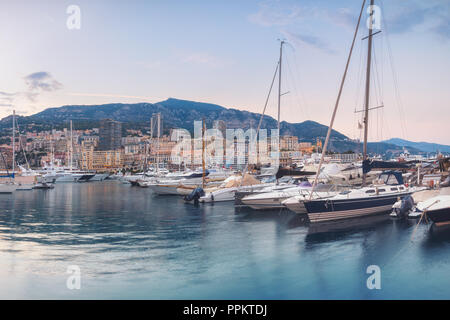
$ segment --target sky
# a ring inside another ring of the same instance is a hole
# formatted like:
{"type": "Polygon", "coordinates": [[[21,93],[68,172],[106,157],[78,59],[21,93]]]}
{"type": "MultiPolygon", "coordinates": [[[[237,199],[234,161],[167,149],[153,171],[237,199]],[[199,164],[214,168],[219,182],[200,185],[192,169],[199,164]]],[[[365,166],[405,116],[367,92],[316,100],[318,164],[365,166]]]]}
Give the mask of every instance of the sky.
{"type": "MultiPolygon", "coordinates": [[[[283,48],[282,85],[281,119],[292,123],[313,120],[328,125],[330,120],[362,1],[358,0],[201,0],[92,1],[76,0],[0,0],[0,118],[11,114],[13,109],[20,115],[30,115],[51,107],[79,104],[158,102],[170,97],[218,104],[225,107],[261,113],[279,56],[279,38],[287,41],[283,48]]],[[[374,36],[370,107],[385,106],[370,112],[369,141],[378,141],[396,137],[412,140],[450,144],[448,125],[450,118],[450,0],[374,0],[379,9],[381,33],[374,36]]],[[[334,127],[351,138],[362,138],[362,132],[358,129],[363,107],[364,76],[367,51],[367,14],[365,10],[334,127]]],[[[277,83],[268,104],[267,114],[277,117],[277,83]]]]}

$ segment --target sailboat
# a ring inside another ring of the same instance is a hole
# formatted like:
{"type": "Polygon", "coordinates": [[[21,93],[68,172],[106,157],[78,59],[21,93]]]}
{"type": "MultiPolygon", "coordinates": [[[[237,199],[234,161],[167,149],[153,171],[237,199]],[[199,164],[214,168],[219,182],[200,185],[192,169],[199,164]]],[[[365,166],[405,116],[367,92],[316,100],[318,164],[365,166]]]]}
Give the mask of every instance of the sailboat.
{"type": "Polygon", "coordinates": [[[55,182],[59,183],[60,182],[84,182],[88,181],[95,176],[95,173],[88,172],[84,171],[76,170],[73,169],[73,127],[72,120],[70,120],[70,133],[69,156],[69,168],[56,168],[52,174],[55,174],[56,176],[55,182]]]}
{"type": "Polygon", "coordinates": [[[364,133],[363,156],[363,167],[362,188],[344,191],[332,197],[324,199],[314,199],[313,196],[321,166],[322,166],[339,102],[349,65],[362,14],[364,10],[366,1],[364,0],[362,6],[350,51],[332,117],[323,149],[318,172],[315,179],[311,193],[309,198],[305,200],[295,198],[286,200],[285,205],[300,213],[306,212],[311,223],[326,222],[360,217],[364,217],[384,213],[388,214],[393,205],[397,200],[405,197],[420,189],[404,184],[401,172],[397,171],[386,171],[381,174],[373,185],[366,186],[367,174],[370,170],[370,162],[367,151],[368,129],[370,92],[371,66],[373,33],[373,16],[374,0],[370,1],[369,35],[365,38],[368,40],[368,47],[366,73],[364,113],[364,133]]]}
{"type": "Polygon", "coordinates": [[[14,192],[17,188],[17,185],[13,182],[12,178],[14,177],[14,174],[10,174],[8,168],[7,164],[3,155],[0,151],[0,155],[6,169],[6,175],[0,174],[0,178],[8,178],[8,180],[0,182],[0,194],[10,194],[14,192]]]}

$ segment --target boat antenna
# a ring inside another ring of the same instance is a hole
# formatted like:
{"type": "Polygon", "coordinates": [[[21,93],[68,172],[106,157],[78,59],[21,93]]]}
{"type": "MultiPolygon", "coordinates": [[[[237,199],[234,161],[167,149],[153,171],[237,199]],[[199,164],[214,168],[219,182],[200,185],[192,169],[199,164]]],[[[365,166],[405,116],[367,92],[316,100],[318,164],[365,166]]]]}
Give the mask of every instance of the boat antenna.
{"type": "Polygon", "coordinates": [[[358,32],[363,11],[365,6],[366,0],[363,0],[361,9],[356,27],[353,38],[351,46],[347,60],[344,72],[339,89],[338,95],[336,101],[334,109],[328,130],[324,145],[323,145],[321,158],[314,182],[312,187],[310,195],[309,200],[311,200],[314,190],[317,184],[318,178],[324,159],[327,149],[328,144],[338,107],[339,107],[340,100],[347,74],[352,55],[355,42],[358,32]]]}

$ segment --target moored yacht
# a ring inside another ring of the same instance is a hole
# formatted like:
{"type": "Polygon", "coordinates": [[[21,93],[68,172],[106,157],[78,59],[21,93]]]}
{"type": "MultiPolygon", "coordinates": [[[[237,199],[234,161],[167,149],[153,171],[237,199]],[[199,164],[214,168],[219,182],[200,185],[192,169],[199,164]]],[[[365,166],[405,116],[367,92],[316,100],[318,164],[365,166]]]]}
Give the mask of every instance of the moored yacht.
{"type": "Polygon", "coordinates": [[[425,201],[417,203],[416,210],[425,214],[430,220],[434,222],[437,226],[450,225],[450,195],[438,195],[440,196],[433,197],[425,201]]]}
{"type": "Polygon", "coordinates": [[[392,206],[397,200],[409,195],[419,189],[417,187],[413,187],[403,184],[403,179],[401,173],[396,171],[388,171],[380,174],[379,179],[383,182],[380,184],[376,184],[366,187],[344,191],[332,197],[324,199],[317,199],[307,200],[303,202],[311,223],[340,220],[345,219],[354,218],[384,213],[388,213],[392,206]]]}
{"type": "Polygon", "coordinates": [[[242,205],[247,206],[255,210],[262,210],[279,209],[284,207],[282,202],[287,199],[294,196],[303,194],[310,194],[307,192],[311,189],[311,185],[308,181],[304,181],[298,185],[286,187],[287,188],[276,188],[280,186],[268,187],[255,194],[249,195],[241,199],[242,205]]]}
{"type": "Polygon", "coordinates": [[[10,183],[0,183],[0,194],[10,194],[14,192],[17,188],[18,186],[16,184],[10,183]]]}

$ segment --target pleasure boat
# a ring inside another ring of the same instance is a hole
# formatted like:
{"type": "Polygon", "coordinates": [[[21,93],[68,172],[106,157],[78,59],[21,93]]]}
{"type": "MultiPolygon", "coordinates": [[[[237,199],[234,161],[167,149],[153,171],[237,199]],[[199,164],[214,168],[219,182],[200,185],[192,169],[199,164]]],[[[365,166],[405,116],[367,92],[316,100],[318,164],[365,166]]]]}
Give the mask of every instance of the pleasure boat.
{"type": "Polygon", "coordinates": [[[196,186],[201,185],[203,180],[204,176],[208,176],[209,172],[206,169],[205,173],[197,171],[192,172],[192,171],[175,175],[168,175],[163,179],[154,179],[143,184],[149,188],[155,193],[161,195],[179,195],[177,189],[182,185],[187,185],[196,186]],[[168,180],[167,176],[172,177],[168,180]]]}
{"type": "Polygon", "coordinates": [[[265,186],[258,180],[247,173],[243,179],[241,175],[235,175],[228,178],[217,188],[206,189],[203,196],[199,197],[199,201],[203,203],[214,202],[231,201],[235,201],[235,195],[238,190],[243,191],[252,191],[259,190],[265,186]]]}
{"type": "MultiPolygon", "coordinates": [[[[297,186],[269,192],[264,192],[244,197],[241,201],[243,205],[247,206],[255,210],[266,210],[281,209],[287,206],[283,203],[288,199],[293,198],[297,199],[297,202],[303,201],[308,198],[311,193],[311,184],[305,180],[297,186]]],[[[314,198],[324,198],[336,195],[335,186],[331,185],[323,185],[320,193],[317,189],[314,193],[314,198]]]]}
{"type": "Polygon", "coordinates": [[[272,192],[279,191],[286,189],[292,188],[299,184],[303,181],[304,177],[300,177],[284,176],[277,180],[274,176],[261,179],[261,185],[258,186],[258,188],[241,188],[235,192],[235,205],[241,207],[246,205],[241,201],[246,197],[253,195],[272,192]]]}
{"type": "Polygon", "coordinates": [[[0,183],[0,194],[10,194],[14,192],[17,188],[17,185],[12,183],[0,183]]]}
{"type": "Polygon", "coordinates": [[[388,213],[392,206],[397,200],[409,195],[420,189],[403,184],[403,180],[401,172],[393,171],[387,171],[380,174],[379,179],[376,184],[366,187],[344,191],[332,197],[324,199],[315,199],[304,201],[304,205],[311,223],[340,220],[345,219],[368,216],[377,214],[388,213]]]}
{"type": "Polygon", "coordinates": [[[417,203],[416,210],[420,212],[425,213],[427,217],[436,224],[436,226],[450,225],[450,195],[438,195],[440,196],[433,197],[425,201],[417,203]]]}

